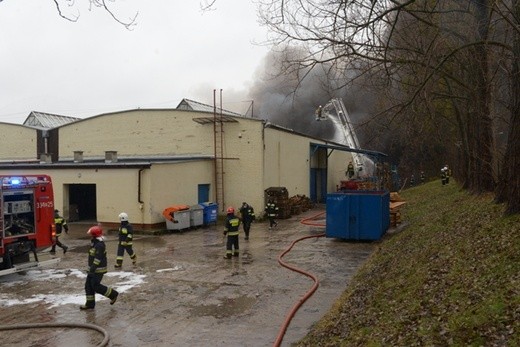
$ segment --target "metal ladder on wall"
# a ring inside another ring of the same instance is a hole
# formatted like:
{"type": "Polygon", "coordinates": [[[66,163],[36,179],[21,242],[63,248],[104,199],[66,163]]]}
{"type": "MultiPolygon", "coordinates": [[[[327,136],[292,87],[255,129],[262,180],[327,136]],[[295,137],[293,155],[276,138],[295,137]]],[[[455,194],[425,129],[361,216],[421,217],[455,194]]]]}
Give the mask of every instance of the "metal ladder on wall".
{"type": "Polygon", "coordinates": [[[220,207],[221,211],[224,211],[225,200],[224,191],[224,155],[223,151],[224,137],[224,130],[222,116],[222,101],[220,107],[221,108],[217,109],[215,96],[215,90],[214,93],[214,162],[215,190],[215,196],[217,205],[220,207]]]}

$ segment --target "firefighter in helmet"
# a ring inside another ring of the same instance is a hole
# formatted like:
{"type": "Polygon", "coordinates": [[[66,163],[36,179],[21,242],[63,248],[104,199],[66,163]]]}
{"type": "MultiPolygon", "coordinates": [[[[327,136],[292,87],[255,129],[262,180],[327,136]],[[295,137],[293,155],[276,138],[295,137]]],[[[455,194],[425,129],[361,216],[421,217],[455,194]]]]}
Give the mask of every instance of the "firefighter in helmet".
{"type": "Polygon", "coordinates": [[[445,167],[444,167],[442,168],[441,169],[441,180],[442,186],[446,185],[447,183],[447,177],[448,173],[447,170],[449,170],[445,167]]]}
{"type": "Polygon", "coordinates": [[[86,303],[79,308],[82,310],[95,309],[95,294],[98,293],[110,299],[110,304],[113,305],[116,301],[119,293],[116,290],[101,284],[102,279],[107,270],[107,263],[106,248],[104,240],[102,228],[99,226],[93,226],[88,230],[87,234],[91,236],[91,244],[88,255],[88,265],[87,276],[85,284],[86,303]]]}
{"type": "Polygon", "coordinates": [[[353,161],[349,161],[347,168],[346,175],[347,175],[349,179],[351,179],[353,178],[355,173],[354,166],[352,162],[353,161]]]}
{"type": "Polygon", "coordinates": [[[241,211],[240,212],[243,228],[245,235],[245,240],[249,239],[250,228],[252,223],[256,218],[254,210],[254,208],[246,202],[243,202],[243,203],[239,211],[241,211]]]}
{"type": "Polygon", "coordinates": [[[269,198],[266,205],[265,210],[266,216],[268,217],[269,221],[269,230],[270,230],[274,227],[276,227],[278,223],[274,220],[278,215],[279,209],[275,202],[273,198],[269,198]]]}
{"type": "Polygon", "coordinates": [[[59,237],[61,236],[62,231],[64,231],[68,234],[69,229],[65,219],[61,216],[59,214],[59,210],[55,209],[54,212],[54,221],[56,229],[56,232],[55,241],[52,246],[50,252],[51,254],[55,254],[56,246],[57,246],[63,249],[63,253],[65,254],[69,248],[59,241],[59,237]]]}
{"type": "Polygon", "coordinates": [[[136,265],[136,255],[133,249],[133,227],[129,222],[129,218],[127,213],[123,212],[118,215],[120,220],[119,235],[119,242],[117,252],[115,268],[121,268],[122,266],[125,250],[131,258],[133,265],[136,265]]]}
{"type": "Polygon", "coordinates": [[[223,258],[229,259],[233,256],[238,257],[239,255],[239,232],[240,220],[235,214],[235,210],[232,206],[227,208],[227,213],[225,226],[224,235],[227,235],[226,254],[223,258]]]}

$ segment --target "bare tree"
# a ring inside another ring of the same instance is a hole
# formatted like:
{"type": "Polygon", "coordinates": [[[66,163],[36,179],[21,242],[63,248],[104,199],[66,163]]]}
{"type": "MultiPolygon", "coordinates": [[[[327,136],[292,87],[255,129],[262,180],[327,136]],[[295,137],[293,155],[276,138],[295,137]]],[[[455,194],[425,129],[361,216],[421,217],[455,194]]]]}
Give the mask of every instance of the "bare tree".
{"type": "MultiPolygon", "coordinates": [[[[518,0],[512,2],[494,2],[487,0],[472,0],[451,2],[402,0],[375,1],[371,0],[353,0],[322,2],[295,0],[263,0],[260,8],[262,21],[271,31],[271,43],[280,49],[299,43],[309,53],[303,58],[285,60],[287,70],[309,70],[325,63],[333,66],[331,78],[336,78],[338,73],[362,66],[368,71],[379,71],[373,74],[385,79],[387,85],[386,108],[380,112],[387,124],[407,124],[408,137],[419,137],[425,131],[443,131],[444,148],[437,155],[448,162],[462,159],[458,173],[466,188],[475,193],[493,191],[504,172],[518,172],[518,167],[497,171],[494,164],[502,159],[497,157],[493,128],[497,118],[510,118],[514,124],[515,118],[502,113],[505,108],[499,109],[494,92],[504,83],[496,80],[499,68],[514,50],[504,36],[505,28],[516,31],[519,25],[512,9],[518,10],[518,0]]],[[[520,155],[515,145],[519,139],[513,134],[509,134],[508,157],[520,155]]],[[[518,193],[501,195],[511,205],[513,196],[519,197],[518,193]]],[[[516,181],[514,189],[519,190],[520,184],[516,181]]],[[[416,140],[414,146],[420,148],[420,141],[416,140]]],[[[508,185],[503,191],[512,190],[508,185]]],[[[511,81],[518,80],[514,74],[511,81]]],[[[501,180],[510,182],[510,177],[501,180]]]]}
{"type": "Polygon", "coordinates": [[[208,11],[214,9],[216,4],[216,0],[204,0],[200,2],[200,7],[202,11],[208,11]]]}
{"type": "MultiPolygon", "coordinates": [[[[136,25],[136,21],[138,16],[138,11],[131,17],[125,20],[116,15],[113,9],[107,5],[107,0],[88,0],[89,4],[89,10],[92,10],[96,8],[100,8],[106,12],[118,23],[122,25],[126,28],[130,30],[136,25]]],[[[62,9],[65,7],[73,8],[75,4],[78,0],[53,0],[54,3],[60,16],[65,19],[72,22],[76,22],[80,16],[80,12],[78,11],[74,14],[68,14],[62,9]]],[[[117,0],[108,0],[108,3],[115,3],[117,0]]]]}
{"type": "MultiPolygon", "coordinates": [[[[100,8],[106,12],[118,23],[131,31],[137,23],[138,12],[137,12],[127,19],[123,19],[118,15],[115,12],[107,3],[114,3],[118,0],[84,0],[89,2],[89,10],[96,8],[100,8]]],[[[63,8],[66,7],[73,8],[78,0],[53,0],[58,12],[59,16],[71,22],[76,22],[80,16],[79,10],[72,14],[64,12],[63,8]]],[[[203,0],[199,3],[200,5],[201,11],[208,11],[215,10],[216,6],[217,0],[203,0]]]]}
{"type": "Polygon", "coordinates": [[[511,36],[512,48],[512,54],[510,76],[511,90],[509,106],[511,114],[508,129],[507,144],[497,192],[497,202],[507,202],[506,214],[515,214],[520,213],[520,107],[520,8],[520,0],[513,0],[503,8],[498,8],[497,10],[513,28],[511,36]]]}

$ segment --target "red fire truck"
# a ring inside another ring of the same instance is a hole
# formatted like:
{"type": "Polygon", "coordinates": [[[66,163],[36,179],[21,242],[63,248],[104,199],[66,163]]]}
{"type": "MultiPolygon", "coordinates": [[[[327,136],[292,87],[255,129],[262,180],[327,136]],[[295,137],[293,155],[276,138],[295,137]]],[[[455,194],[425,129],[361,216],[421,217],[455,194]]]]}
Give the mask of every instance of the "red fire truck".
{"type": "Polygon", "coordinates": [[[54,212],[54,201],[52,181],[48,175],[32,175],[4,176],[0,175],[0,275],[17,272],[57,262],[59,258],[52,259],[44,262],[38,261],[38,251],[53,245],[55,235],[54,212]],[[35,256],[31,261],[31,254],[35,256]]]}

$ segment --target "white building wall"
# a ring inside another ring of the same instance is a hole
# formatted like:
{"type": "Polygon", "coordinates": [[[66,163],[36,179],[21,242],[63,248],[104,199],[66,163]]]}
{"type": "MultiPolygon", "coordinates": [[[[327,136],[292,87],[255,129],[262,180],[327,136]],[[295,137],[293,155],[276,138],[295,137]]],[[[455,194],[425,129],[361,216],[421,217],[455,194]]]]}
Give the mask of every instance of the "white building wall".
{"type": "MultiPolygon", "coordinates": [[[[310,196],[310,143],[320,143],[325,144],[325,142],[281,131],[275,129],[267,128],[265,137],[266,149],[264,154],[265,170],[265,187],[286,187],[290,197],[298,194],[303,195],[310,196]]],[[[345,172],[347,168],[348,162],[352,160],[352,156],[350,152],[329,149],[323,153],[332,152],[328,156],[322,157],[316,152],[312,158],[314,167],[327,168],[327,192],[335,192],[341,181],[346,179],[345,172]]]]}
{"type": "Polygon", "coordinates": [[[219,206],[219,210],[222,212],[229,206],[239,208],[243,202],[247,202],[254,207],[256,211],[263,208],[263,178],[264,174],[263,161],[263,122],[257,120],[245,119],[240,119],[238,123],[225,123],[224,128],[224,149],[223,153],[224,159],[224,172],[225,206],[219,206]]]}
{"type": "MultiPolygon", "coordinates": [[[[139,168],[115,169],[80,169],[32,170],[36,173],[50,174],[55,184],[56,205],[66,213],[68,208],[67,193],[64,189],[68,184],[96,184],[97,216],[100,222],[117,223],[117,215],[123,210],[128,213],[135,224],[154,224],[163,222],[162,210],[173,204],[184,204],[191,205],[197,203],[198,184],[211,184],[210,201],[215,201],[214,160],[200,160],[195,162],[152,164],[151,169],[145,169],[141,175],[141,197],[138,196],[139,184],[139,168]]],[[[74,151],[82,151],[85,162],[90,158],[104,158],[105,151],[116,151],[119,158],[135,156],[186,155],[214,155],[214,128],[212,123],[202,125],[192,120],[198,117],[213,117],[209,113],[175,110],[133,110],[97,116],[63,126],[59,130],[59,152],[61,161],[74,158],[74,151]]],[[[310,142],[322,142],[304,136],[265,126],[264,122],[258,119],[236,118],[237,122],[224,122],[224,143],[223,147],[225,202],[218,210],[222,212],[228,206],[239,207],[243,201],[250,203],[260,215],[264,205],[264,189],[271,187],[286,187],[290,195],[310,195],[310,142]]],[[[350,154],[336,149],[327,160],[328,169],[327,190],[334,191],[343,177],[350,154]]],[[[11,140],[25,143],[33,141],[34,145],[29,152],[34,157],[36,150],[36,132],[28,128],[15,126],[12,130],[21,137],[29,140],[20,141],[15,138],[11,140]]]]}
{"type": "MultiPolygon", "coordinates": [[[[127,201],[133,194],[129,187],[135,187],[137,182],[137,169],[128,170],[106,169],[83,168],[81,169],[48,169],[44,170],[36,169],[23,171],[24,174],[46,174],[50,176],[53,182],[54,198],[55,207],[63,213],[64,217],[68,218],[69,214],[69,204],[66,186],[72,184],[96,184],[97,222],[116,222],[118,215],[122,210],[121,209],[130,205],[122,203],[122,201],[127,201]]],[[[3,175],[9,175],[9,172],[2,172],[3,175]]],[[[137,211],[133,209],[128,213],[137,211]]]]}
{"type": "Polygon", "coordinates": [[[210,197],[213,192],[213,163],[210,159],[205,161],[184,162],[172,164],[153,164],[151,170],[145,171],[146,179],[146,186],[144,187],[147,192],[146,197],[146,202],[143,209],[145,214],[154,223],[164,222],[164,217],[161,215],[164,209],[173,205],[186,205],[190,206],[198,203],[198,188],[199,184],[211,184],[210,197]]]}
{"type": "MultiPolygon", "coordinates": [[[[213,116],[211,114],[177,110],[135,110],[98,116],[64,126],[60,130],[60,160],[73,158],[74,151],[82,150],[85,161],[90,157],[103,157],[105,151],[112,150],[117,152],[118,157],[157,155],[174,155],[193,154],[214,155],[214,127],[212,123],[202,125],[195,122],[192,118],[213,116]]],[[[244,200],[257,208],[263,205],[263,122],[257,119],[235,118],[238,122],[224,122],[224,135],[223,140],[225,206],[218,206],[221,213],[228,206],[239,207],[244,200]]],[[[214,167],[212,162],[210,167],[204,170],[214,178],[214,167]]],[[[215,201],[214,181],[211,181],[211,200],[215,201]]]]}
{"type": "MultiPolygon", "coordinates": [[[[40,170],[24,170],[24,174],[40,174],[44,173],[50,175],[53,182],[54,195],[56,208],[60,210],[66,218],[70,216],[67,186],[73,184],[96,184],[96,206],[97,222],[106,223],[117,223],[119,213],[124,211],[129,214],[131,222],[137,224],[155,224],[165,222],[161,212],[168,206],[181,204],[192,205],[197,204],[198,192],[198,184],[212,183],[211,160],[203,161],[185,162],[169,164],[154,164],[151,168],[143,170],[141,174],[141,197],[138,196],[139,190],[139,168],[121,169],[100,169],[92,168],[70,169],[40,170]]],[[[10,174],[5,171],[1,174],[10,174]]]]}
{"type": "Polygon", "coordinates": [[[310,192],[310,166],[309,162],[310,146],[310,139],[305,137],[281,131],[271,128],[265,128],[265,135],[264,169],[264,187],[286,187],[291,197],[298,194],[309,196],[310,192]]]}
{"type": "MultiPolygon", "coordinates": [[[[191,119],[202,114],[194,112],[174,110],[133,110],[114,113],[93,117],[61,127],[59,131],[60,142],[59,147],[60,160],[73,157],[73,151],[83,151],[84,157],[103,156],[105,151],[117,151],[119,156],[190,154],[213,154],[213,125],[201,125],[191,119]]],[[[207,117],[212,115],[203,114],[207,117]]]]}
{"type": "Polygon", "coordinates": [[[37,153],[37,130],[20,125],[5,123],[0,123],[0,133],[1,137],[0,156],[0,161],[17,160],[35,160],[38,158],[37,153]]]}

